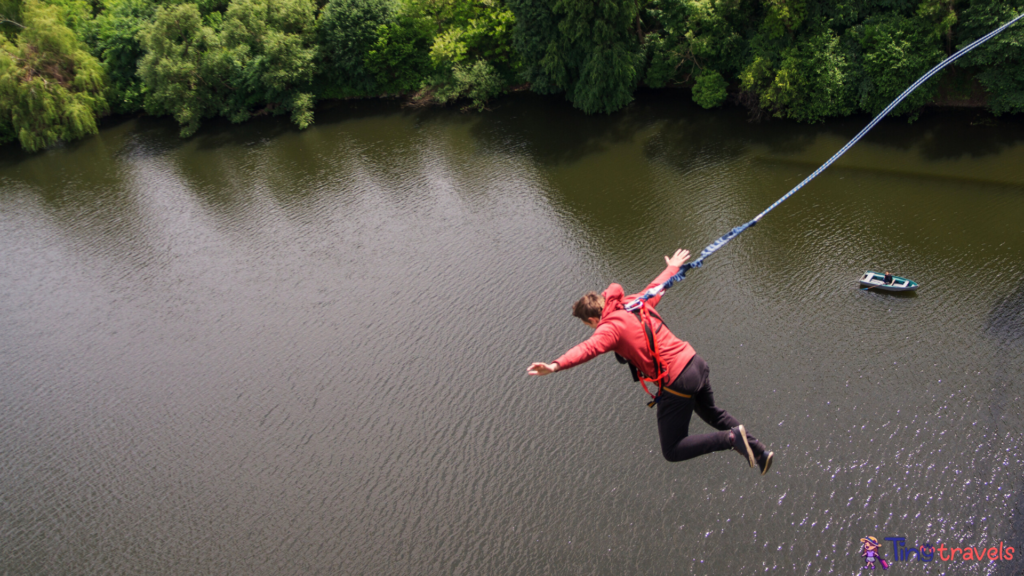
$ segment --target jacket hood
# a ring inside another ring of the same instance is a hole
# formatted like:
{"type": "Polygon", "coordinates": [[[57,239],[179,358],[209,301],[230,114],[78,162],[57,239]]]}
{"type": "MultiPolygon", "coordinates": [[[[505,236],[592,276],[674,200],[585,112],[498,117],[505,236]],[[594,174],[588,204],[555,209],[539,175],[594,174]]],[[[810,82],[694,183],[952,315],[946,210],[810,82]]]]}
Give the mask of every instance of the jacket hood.
{"type": "Polygon", "coordinates": [[[622,286],[616,283],[612,283],[601,293],[605,300],[605,304],[602,313],[602,319],[612,312],[618,310],[624,309],[624,302],[625,295],[622,286]]]}

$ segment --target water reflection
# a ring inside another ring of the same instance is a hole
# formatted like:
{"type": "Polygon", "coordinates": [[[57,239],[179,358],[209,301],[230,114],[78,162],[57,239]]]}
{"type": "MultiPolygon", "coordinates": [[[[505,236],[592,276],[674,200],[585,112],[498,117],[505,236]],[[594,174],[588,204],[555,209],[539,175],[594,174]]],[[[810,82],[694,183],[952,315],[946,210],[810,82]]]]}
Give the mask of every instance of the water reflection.
{"type": "Polygon", "coordinates": [[[1016,290],[1000,299],[991,310],[986,326],[986,331],[991,335],[1006,344],[1017,344],[1024,340],[1024,282],[1016,290]]]}

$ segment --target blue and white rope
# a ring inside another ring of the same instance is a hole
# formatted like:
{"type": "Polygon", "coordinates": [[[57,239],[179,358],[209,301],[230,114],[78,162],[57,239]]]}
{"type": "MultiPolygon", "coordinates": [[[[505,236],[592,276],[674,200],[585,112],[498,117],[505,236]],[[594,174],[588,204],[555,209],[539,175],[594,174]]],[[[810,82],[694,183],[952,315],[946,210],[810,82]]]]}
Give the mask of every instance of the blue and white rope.
{"type": "Polygon", "coordinates": [[[688,270],[701,267],[705,259],[748,228],[754,226],[768,213],[790,197],[816,177],[844,154],[911,93],[942,69],[979,45],[997,35],[1024,17],[1024,12],[997,29],[976,40],[947,58],[922,76],[892,102],[852,139],[820,167],[753,219],[745,224],[736,227],[703,249],[697,259],[682,266],[678,273],[660,285],[650,289],[626,305],[624,309],[631,311],[639,308],[645,301],[662,293],[677,282],[683,280],[688,270]]]}

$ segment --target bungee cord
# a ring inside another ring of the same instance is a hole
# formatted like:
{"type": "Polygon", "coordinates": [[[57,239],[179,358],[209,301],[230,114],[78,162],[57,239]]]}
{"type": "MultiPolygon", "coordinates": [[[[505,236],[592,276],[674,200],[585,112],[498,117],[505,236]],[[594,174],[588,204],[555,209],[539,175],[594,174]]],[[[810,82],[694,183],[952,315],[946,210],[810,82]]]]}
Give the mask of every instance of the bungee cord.
{"type": "Polygon", "coordinates": [[[628,312],[639,308],[649,299],[662,293],[679,281],[684,280],[687,270],[702,267],[704,260],[745,230],[755,225],[768,213],[790,197],[816,177],[844,154],[910,94],[942,69],[962,56],[1000,33],[1024,17],[1022,13],[997,29],[974,41],[947,58],[927,72],[902,93],[853,138],[821,166],[784,195],[750,221],[734,228],[703,249],[698,258],[692,262],[684,264],[676,274],[661,284],[648,290],[624,306],[628,312]]]}

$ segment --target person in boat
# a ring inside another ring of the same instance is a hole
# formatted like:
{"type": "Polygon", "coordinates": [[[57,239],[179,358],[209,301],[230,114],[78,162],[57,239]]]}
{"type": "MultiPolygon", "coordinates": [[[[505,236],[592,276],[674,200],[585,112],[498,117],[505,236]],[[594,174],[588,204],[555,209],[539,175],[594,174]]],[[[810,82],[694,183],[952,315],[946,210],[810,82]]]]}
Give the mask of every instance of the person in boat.
{"type": "MultiPolygon", "coordinates": [[[[600,295],[589,291],[573,305],[572,314],[595,332],[590,338],[572,348],[551,363],[533,362],[526,372],[533,376],[544,376],[576,366],[607,352],[614,351],[620,362],[628,362],[637,380],[657,385],[657,395],[648,391],[657,407],[657,420],[662,453],[665,459],[671,462],[683,461],[716,451],[734,450],[741,454],[750,466],[757,465],[763,475],[772,465],[773,453],[751,435],[739,421],[715,403],[709,380],[709,367],[688,342],[678,339],[667,327],[654,309],[660,300],[660,295],[651,298],[644,304],[648,313],[626,311],[623,306],[639,295],[626,296],[622,287],[614,282],[600,295]],[[693,412],[718,431],[705,434],[689,435],[689,425],[693,412]]],[[[667,267],[644,290],[655,287],[677,273],[689,257],[689,251],[678,249],[672,257],[665,257],[667,267]]]]}
{"type": "Polygon", "coordinates": [[[893,275],[888,271],[887,270],[884,274],[883,283],[886,285],[891,285],[893,282],[893,275]]]}

